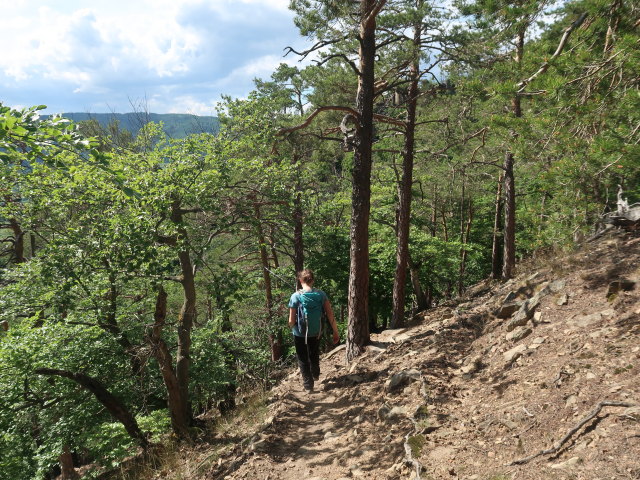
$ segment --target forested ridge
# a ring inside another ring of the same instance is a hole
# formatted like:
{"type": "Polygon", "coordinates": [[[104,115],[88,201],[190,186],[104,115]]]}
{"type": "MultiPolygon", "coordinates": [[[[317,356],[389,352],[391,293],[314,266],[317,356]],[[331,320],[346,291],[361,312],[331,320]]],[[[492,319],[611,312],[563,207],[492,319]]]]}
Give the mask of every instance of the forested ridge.
{"type": "Polygon", "coordinates": [[[88,136],[124,136],[126,141],[131,141],[131,137],[136,136],[141,128],[146,124],[152,122],[162,124],[163,130],[169,138],[180,139],[195,133],[217,133],[219,125],[216,117],[185,114],[159,114],[147,112],[144,105],[134,105],[138,110],[133,112],[125,113],[99,113],[65,112],[60,115],[74,122],[82,124],[83,133],[88,136]]]}
{"type": "Polygon", "coordinates": [[[168,438],[180,443],[204,441],[213,419],[227,415],[255,392],[273,387],[293,362],[286,303],[296,286],[294,272],[310,267],[334,305],[348,362],[357,362],[376,331],[401,327],[416,315],[459,296],[479,281],[507,282],[516,275],[519,261],[570,250],[600,229],[603,215],[640,201],[640,9],[632,0],[550,2],[483,0],[442,5],[421,0],[290,1],[297,27],[310,41],[308,51],[287,50],[287,56],[314,60],[305,69],[282,64],[268,80],[258,79],[246,100],[224,97],[218,108],[221,131],[171,139],[158,123],[148,122],[134,136],[121,130],[39,114],[44,105],[20,110],[0,104],[0,446],[0,479],[77,477],[75,467],[93,465],[92,475],[168,438]]]}

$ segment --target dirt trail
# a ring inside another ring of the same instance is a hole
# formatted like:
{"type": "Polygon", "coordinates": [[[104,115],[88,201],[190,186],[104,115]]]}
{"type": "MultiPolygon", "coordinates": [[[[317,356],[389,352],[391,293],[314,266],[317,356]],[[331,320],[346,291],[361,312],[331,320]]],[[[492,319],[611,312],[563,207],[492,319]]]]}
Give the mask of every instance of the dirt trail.
{"type": "Polygon", "coordinates": [[[270,394],[270,417],[254,436],[227,453],[207,478],[278,480],[300,479],[331,480],[351,478],[375,479],[528,480],[551,479],[640,479],[640,374],[640,238],[616,234],[585,250],[547,265],[505,284],[483,283],[471,289],[466,299],[430,310],[405,330],[389,330],[373,336],[366,353],[351,365],[346,365],[343,350],[322,358],[322,374],[314,393],[305,393],[295,371],[270,394]],[[606,405],[553,451],[516,466],[512,462],[550,448],[584,420],[603,400],[621,405],[606,405]]]}

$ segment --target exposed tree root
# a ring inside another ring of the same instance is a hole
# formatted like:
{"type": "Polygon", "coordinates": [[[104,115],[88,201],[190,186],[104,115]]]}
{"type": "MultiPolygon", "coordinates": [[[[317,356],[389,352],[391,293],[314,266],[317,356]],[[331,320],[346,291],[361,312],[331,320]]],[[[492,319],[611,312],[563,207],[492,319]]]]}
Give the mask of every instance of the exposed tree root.
{"type": "Polygon", "coordinates": [[[504,466],[511,466],[524,464],[540,456],[556,453],[562,446],[566,442],[587,423],[599,414],[602,409],[607,406],[622,407],[633,407],[637,405],[628,402],[612,401],[603,401],[596,405],[594,409],[575,426],[569,430],[565,436],[557,442],[550,448],[539,452],[524,458],[518,459],[504,466]]]}

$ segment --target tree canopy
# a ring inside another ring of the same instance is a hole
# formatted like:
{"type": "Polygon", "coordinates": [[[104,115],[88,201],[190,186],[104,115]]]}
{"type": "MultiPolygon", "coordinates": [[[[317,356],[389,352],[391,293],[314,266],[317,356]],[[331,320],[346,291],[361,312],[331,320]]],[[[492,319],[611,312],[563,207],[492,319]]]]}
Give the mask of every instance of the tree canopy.
{"type": "Polygon", "coordinates": [[[207,416],[225,414],[248,392],[271,387],[293,360],[293,350],[286,326],[288,296],[296,289],[295,272],[310,267],[333,303],[349,361],[365,349],[372,331],[402,324],[416,313],[452,298],[480,280],[512,277],[520,260],[543,251],[568,249],[595,231],[603,213],[615,210],[622,195],[629,204],[640,202],[640,66],[637,4],[628,0],[575,0],[560,5],[543,2],[460,1],[449,7],[420,0],[367,0],[348,2],[295,0],[290,3],[301,34],[312,39],[308,50],[288,54],[316,59],[304,69],[281,64],[269,79],[258,79],[247,99],[224,98],[219,106],[220,130],[171,139],[157,123],[148,122],[136,133],[39,115],[43,105],[20,110],[0,105],[0,431],[0,479],[49,478],[60,470],[86,463],[109,468],[171,431],[179,441],[193,441],[207,416]]]}

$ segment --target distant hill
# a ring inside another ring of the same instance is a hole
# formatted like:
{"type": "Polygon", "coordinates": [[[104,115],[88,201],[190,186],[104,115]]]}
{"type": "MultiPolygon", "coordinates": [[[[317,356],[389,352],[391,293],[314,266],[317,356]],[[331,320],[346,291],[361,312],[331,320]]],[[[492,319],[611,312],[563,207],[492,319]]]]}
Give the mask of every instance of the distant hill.
{"type": "Polygon", "coordinates": [[[73,112],[61,114],[65,117],[77,123],[82,121],[86,121],[92,119],[97,121],[102,127],[106,127],[112,120],[116,120],[120,123],[120,128],[128,130],[135,136],[143,124],[150,122],[163,122],[164,126],[164,130],[169,137],[174,138],[182,138],[194,133],[217,133],[219,130],[219,121],[217,117],[211,116],[200,116],[188,114],[167,114],[145,113],[86,113],[73,112]]]}

